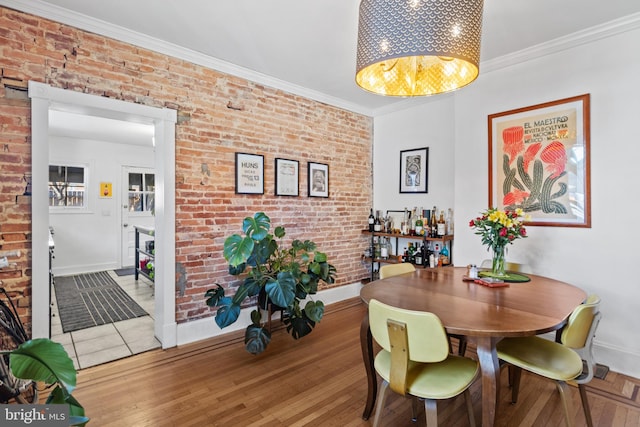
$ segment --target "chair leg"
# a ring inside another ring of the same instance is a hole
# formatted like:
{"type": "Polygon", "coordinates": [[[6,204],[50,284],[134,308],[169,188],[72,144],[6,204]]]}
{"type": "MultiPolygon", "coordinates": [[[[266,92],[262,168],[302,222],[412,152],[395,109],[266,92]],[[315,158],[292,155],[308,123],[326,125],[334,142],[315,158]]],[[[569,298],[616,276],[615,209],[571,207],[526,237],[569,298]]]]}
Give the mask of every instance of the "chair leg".
{"type": "Polygon", "coordinates": [[[467,346],[467,341],[466,337],[460,337],[459,340],[458,356],[464,356],[466,352],[467,346]]]}
{"type": "Polygon", "coordinates": [[[425,399],[426,426],[438,426],[437,413],[437,401],[432,399],[425,399]]]}
{"type": "Polygon", "coordinates": [[[377,401],[375,417],[373,423],[373,427],[377,427],[379,424],[383,410],[384,410],[386,397],[387,397],[387,393],[386,393],[389,388],[389,384],[387,381],[383,380],[377,396],[377,401]]]}
{"type": "Polygon", "coordinates": [[[466,403],[468,412],[469,420],[469,424],[471,427],[475,427],[476,425],[473,408],[471,392],[470,391],[468,387],[464,392],[464,396],[466,403]]]}
{"type": "Polygon", "coordinates": [[[569,393],[568,386],[565,381],[556,381],[556,385],[560,395],[563,406],[565,420],[567,427],[573,427],[574,425],[573,419],[571,418],[571,414],[573,414],[573,407],[571,397],[569,393]]]}
{"type": "Polygon", "coordinates": [[[520,367],[509,365],[510,380],[512,384],[512,404],[515,404],[517,401],[519,393],[519,388],[522,370],[520,367]]]}
{"type": "Polygon", "coordinates": [[[412,396],[412,420],[413,422],[417,422],[418,413],[419,407],[419,398],[414,396],[412,396]]]}
{"type": "Polygon", "coordinates": [[[586,388],[584,384],[578,384],[578,386],[582,403],[586,421],[588,427],[593,427],[593,424],[590,411],[586,390],[586,388]]]}

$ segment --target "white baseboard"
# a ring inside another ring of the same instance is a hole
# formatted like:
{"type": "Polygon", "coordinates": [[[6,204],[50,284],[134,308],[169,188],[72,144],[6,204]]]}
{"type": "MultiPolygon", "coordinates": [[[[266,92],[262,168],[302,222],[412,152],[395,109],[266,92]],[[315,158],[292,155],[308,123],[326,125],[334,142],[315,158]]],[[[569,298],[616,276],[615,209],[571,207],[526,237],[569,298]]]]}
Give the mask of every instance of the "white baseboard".
{"type": "MultiPolygon", "coordinates": [[[[206,318],[177,324],[177,345],[182,345],[201,340],[236,331],[245,329],[251,323],[250,314],[254,308],[251,307],[241,310],[240,316],[236,322],[222,330],[216,324],[213,316],[206,318]]],[[[362,283],[358,282],[352,284],[319,291],[314,297],[324,302],[325,306],[334,303],[358,296],[359,296],[362,283]]]]}

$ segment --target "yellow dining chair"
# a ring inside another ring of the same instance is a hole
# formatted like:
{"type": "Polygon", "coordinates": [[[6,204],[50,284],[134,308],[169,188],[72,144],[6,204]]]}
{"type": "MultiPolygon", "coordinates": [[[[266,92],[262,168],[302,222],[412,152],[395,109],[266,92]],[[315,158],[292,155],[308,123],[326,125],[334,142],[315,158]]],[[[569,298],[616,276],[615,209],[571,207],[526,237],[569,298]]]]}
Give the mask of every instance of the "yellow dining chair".
{"type": "Polygon", "coordinates": [[[384,279],[390,277],[406,273],[414,272],[415,268],[413,264],[409,263],[399,263],[395,264],[386,264],[380,267],[379,271],[380,279],[384,279]]]}
{"type": "MultiPolygon", "coordinates": [[[[387,264],[382,266],[379,271],[380,279],[384,279],[390,277],[396,276],[402,274],[413,272],[415,271],[414,265],[410,263],[399,263],[397,264],[387,264]]],[[[466,351],[467,343],[466,337],[462,335],[454,334],[449,334],[449,338],[450,336],[459,340],[458,354],[463,357],[466,351]]]]}
{"type": "Polygon", "coordinates": [[[556,342],[537,336],[510,338],[505,338],[497,344],[497,352],[499,359],[510,365],[512,386],[512,404],[517,402],[521,372],[524,369],[535,374],[555,380],[562,401],[567,426],[573,426],[572,413],[572,402],[568,392],[567,382],[573,381],[578,384],[586,421],[588,426],[593,426],[587,398],[585,386],[593,377],[595,366],[592,349],[593,345],[593,338],[601,317],[599,310],[600,298],[594,295],[589,297],[585,303],[577,307],[571,314],[565,327],[560,335],[560,342],[556,342]]]}
{"type": "MultiPolygon", "coordinates": [[[[511,271],[509,272],[528,274],[533,274],[533,271],[529,265],[521,263],[510,262],[506,261],[505,264],[505,271],[511,271]]],[[[486,259],[482,261],[480,268],[485,268],[492,269],[492,259],[486,259]]]]}
{"type": "Polygon", "coordinates": [[[478,376],[479,366],[475,360],[450,354],[447,336],[440,319],[434,313],[406,310],[390,306],[373,299],[369,303],[369,319],[372,336],[383,349],[376,355],[374,364],[376,371],[383,379],[378,395],[374,427],[379,425],[387,394],[389,389],[403,396],[413,396],[415,405],[416,398],[424,399],[427,426],[437,426],[437,400],[448,399],[464,393],[466,401],[470,425],[475,427],[475,421],[469,388],[478,376]]]}

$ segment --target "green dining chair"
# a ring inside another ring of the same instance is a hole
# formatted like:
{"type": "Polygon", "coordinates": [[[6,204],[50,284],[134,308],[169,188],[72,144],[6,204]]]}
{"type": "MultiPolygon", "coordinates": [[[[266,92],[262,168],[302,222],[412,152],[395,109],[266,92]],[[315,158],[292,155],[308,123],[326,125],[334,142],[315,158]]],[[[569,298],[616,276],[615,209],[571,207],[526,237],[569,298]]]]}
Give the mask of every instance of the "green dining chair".
{"type": "Polygon", "coordinates": [[[506,338],[497,344],[497,353],[500,360],[506,362],[510,368],[510,380],[512,384],[512,403],[517,403],[521,373],[522,369],[555,381],[562,401],[566,424],[568,426],[574,426],[573,418],[572,402],[568,392],[567,382],[573,382],[578,385],[586,421],[589,427],[593,425],[586,393],[585,384],[592,380],[595,369],[595,363],[592,350],[595,333],[601,317],[599,310],[600,298],[592,295],[572,312],[559,338],[560,342],[556,342],[537,336],[506,338]]]}
{"type": "Polygon", "coordinates": [[[395,264],[386,264],[380,267],[379,271],[380,279],[383,279],[394,276],[407,273],[414,272],[415,268],[413,264],[409,263],[399,263],[395,264]]]}
{"type": "Polygon", "coordinates": [[[478,376],[479,366],[475,360],[450,354],[447,335],[439,318],[434,313],[407,310],[394,307],[373,299],[369,303],[369,319],[372,336],[383,349],[376,355],[374,363],[375,370],[382,378],[382,384],[378,393],[374,427],[378,426],[389,389],[401,395],[410,397],[423,399],[426,414],[427,426],[437,426],[437,400],[453,398],[463,393],[465,397],[470,425],[475,427],[475,421],[469,388],[478,376]]]}
{"type": "MultiPolygon", "coordinates": [[[[390,277],[396,276],[402,274],[413,272],[415,271],[414,265],[410,263],[399,263],[397,264],[387,264],[382,266],[379,271],[380,279],[384,279],[390,277]]],[[[449,334],[448,336],[458,339],[458,355],[463,356],[465,355],[467,346],[467,340],[464,335],[454,334],[449,334]]],[[[450,342],[450,350],[452,348],[450,342]]]]}
{"type": "MultiPolygon", "coordinates": [[[[506,261],[505,264],[505,271],[511,271],[509,272],[528,274],[533,274],[533,270],[531,268],[528,264],[511,262],[506,261]]],[[[482,261],[480,268],[485,268],[492,269],[492,259],[486,259],[482,261]]]]}

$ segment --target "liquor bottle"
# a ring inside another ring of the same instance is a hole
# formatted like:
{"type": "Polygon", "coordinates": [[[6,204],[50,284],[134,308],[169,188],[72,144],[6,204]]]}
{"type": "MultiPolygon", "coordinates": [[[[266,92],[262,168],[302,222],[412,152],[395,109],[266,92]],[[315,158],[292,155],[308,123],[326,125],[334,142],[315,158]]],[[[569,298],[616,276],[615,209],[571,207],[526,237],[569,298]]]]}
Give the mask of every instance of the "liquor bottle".
{"type": "Polygon", "coordinates": [[[437,213],[436,206],[434,206],[432,211],[431,212],[431,231],[430,235],[434,238],[437,234],[437,213]]]}
{"type": "Polygon", "coordinates": [[[408,261],[406,262],[415,263],[415,249],[413,243],[414,242],[409,242],[408,245],[408,261]]]}
{"type": "Polygon", "coordinates": [[[440,216],[437,223],[437,236],[440,237],[444,236],[446,233],[446,223],[444,217],[444,211],[440,211],[440,216]]]}
{"type": "Polygon", "coordinates": [[[414,255],[415,260],[415,264],[418,266],[422,266],[423,264],[423,254],[424,248],[422,245],[415,253],[415,257],[414,255]]]}
{"type": "Polygon", "coordinates": [[[373,232],[374,230],[374,226],[375,218],[373,214],[373,209],[371,209],[370,212],[370,214],[368,218],[368,228],[370,232],[373,232]]]}
{"type": "Polygon", "coordinates": [[[408,250],[405,246],[403,253],[402,260],[402,262],[408,262],[409,255],[408,254],[408,250]]]}
{"type": "Polygon", "coordinates": [[[446,265],[450,264],[450,258],[449,251],[447,247],[446,243],[444,243],[442,249],[440,253],[440,258],[442,261],[442,265],[446,265]]]}
{"type": "Polygon", "coordinates": [[[386,238],[383,238],[381,244],[381,250],[380,248],[381,255],[381,259],[388,259],[389,255],[389,243],[386,238]]]}
{"type": "Polygon", "coordinates": [[[379,211],[377,211],[376,216],[374,220],[374,231],[376,232],[380,232],[382,228],[382,227],[379,215],[379,211]]]}
{"type": "Polygon", "coordinates": [[[415,231],[416,235],[420,236],[424,234],[423,231],[423,222],[421,214],[418,214],[418,216],[415,223],[415,231]]]}

